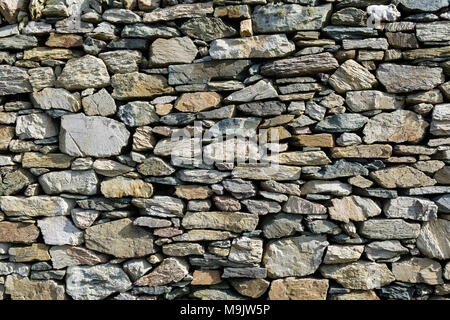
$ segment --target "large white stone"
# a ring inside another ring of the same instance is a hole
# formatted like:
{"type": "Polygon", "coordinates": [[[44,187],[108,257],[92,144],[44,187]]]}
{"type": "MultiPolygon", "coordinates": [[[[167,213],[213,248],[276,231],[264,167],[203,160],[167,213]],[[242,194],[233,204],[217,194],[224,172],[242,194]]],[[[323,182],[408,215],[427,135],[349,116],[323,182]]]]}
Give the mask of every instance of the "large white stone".
{"type": "Polygon", "coordinates": [[[107,157],[120,154],[121,150],[128,142],[130,134],[123,123],[108,118],[97,116],[87,116],[81,114],[65,115],[61,117],[61,125],[59,141],[61,151],[70,155],[77,156],[84,156],[107,157]]]}

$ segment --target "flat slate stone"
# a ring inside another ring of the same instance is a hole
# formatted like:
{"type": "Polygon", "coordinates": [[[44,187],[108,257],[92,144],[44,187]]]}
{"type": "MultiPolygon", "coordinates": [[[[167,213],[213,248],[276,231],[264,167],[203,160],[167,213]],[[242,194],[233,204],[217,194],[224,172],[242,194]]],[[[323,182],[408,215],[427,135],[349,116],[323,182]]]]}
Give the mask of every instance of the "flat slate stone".
{"type": "Polygon", "coordinates": [[[285,4],[281,5],[277,4],[269,4],[261,6],[257,6],[254,10],[252,14],[253,27],[256,33],[267,33],[288,32],[306,30],[318,30],[322,28],[331,13],[332,6],[330,4],[314,7],[307,7],[296,4],[285,4]]]}
{"type": "Polygon", "coordinates": [[[109,254],[118,258],[127,258],[140,257],[154,253],[155,249],[153,243],[153,236],[143,228],[133,225],[133,221],[127,218],[92,226],[85,230],[85,239],[86,247],[93,250],[104,253],[109,254]]]}
{"type": "Polygon", "coordinates": [[[65,115],[61,117],[61,125],[59,142],[61,151],[67,154],[75,156],[88,156],[107,157],[120,154],[122,148],[128,143],[128,139],[130,135],[124,124],[112,119],[98,116],[84,116],[84,114],[75,114],[71,115],[65,115]],[[101,145],[96,141],[102,141],[101,145]]]}
{"type": "Polygon", "coordinates": [[[240,39],[221,39],[215,40],[211,43],[209,51],[210,54],[213,59],[235,59],[258,58],[269,58],[282,57],[292,53],[295,49],[294,43],[288,40],[285,34],[281,35],[267,35],[248,37],[240,39]]]}
{"type": "Polygon", "coordinates": [[[329,53],[319,53],[321,54],[316,54],[278,60],[262,65],[260,71],[262,75],[279,77],[313,75],[322,72],[329,72],[334,70],[339,67],[338,61],[329,53]]]}
{"type": "Polygon", "coordinates": [[[442,68],[433,68],[422,66],[401,65],[389,63],[383,63],[378,68],[376,74],[378,79],[388,92],[393,93],[408,93],[412,91],[423,90],[430,90],[443,83],[444,83],[445,79],[442,68]]]}
{"type": "Polygon", "coordinates": [[[7,65],[0,65],[0,96],[11,95],[22,93],[32,92],[32,88],[29,80],[29,76],[25,69],[7,65]]]}

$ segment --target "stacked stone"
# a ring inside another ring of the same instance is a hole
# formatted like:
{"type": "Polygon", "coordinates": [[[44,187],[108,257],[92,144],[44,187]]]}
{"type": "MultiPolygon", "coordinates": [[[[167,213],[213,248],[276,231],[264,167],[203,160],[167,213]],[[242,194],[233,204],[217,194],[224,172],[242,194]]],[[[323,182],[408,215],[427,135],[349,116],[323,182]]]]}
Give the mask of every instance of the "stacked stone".
{"type": "Polygon", "coordinates": [[[397,9],[387,0],[216,0],[212,1],[154,0],[51,0],[0,0],[0,299],[337,299],[444,299],[450,296],[450,16],[448,0],[397,0],[397,9]],[[185,154],[196,143],[196,120],[211,139],[200,142],[206,155],[230,142],[217,140],[226,131],[277,133],[280,140],[279,167],[223,162],[224,153],[215,155],[213,163],[175,162],[172,156],[185,154]],[[368,24],[368,6],[385,13],[374,27],[368,24]],[[180,142],[171,138],[183,132],[191,138],[180,142]]]}

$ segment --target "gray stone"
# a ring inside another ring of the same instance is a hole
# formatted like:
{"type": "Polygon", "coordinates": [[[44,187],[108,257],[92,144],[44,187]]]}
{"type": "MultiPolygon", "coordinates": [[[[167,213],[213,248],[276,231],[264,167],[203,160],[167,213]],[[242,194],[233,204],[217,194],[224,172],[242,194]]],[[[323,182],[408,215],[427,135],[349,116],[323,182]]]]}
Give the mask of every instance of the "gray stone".
{"type": "Polygon", "coordinates": [[[261,262],[263,251],[263,241],[260,239],[256,239],[245,237],[241,237],[233,240],[231,246],[230,252],[228,256],[228,259],[233,262],[247,264],[257,264],[261,262]]]}
{"type": "Polygon", "coordinates": [[[322,29],[325,34],[329,36],[335,40],[352,39],[359,39],[369,37],[377,37],[378,33],[376,29],[371,28],[367,27],[357,27],[339,26],[335,26],[329,25],[322,29]]]}
{"type": "Polygon", "coordinates": [[[36,68],[30,69],[28,70],[29,78],[29,83],[30,81],[32,88],[33,86],[33,91],[39,91],[45,88],[53,86],[56,79],[54,73],[53,68],[49,67],[38,67],[40,68],[36,68]]]}
{"type": "Polygon", "coordinates": [[[133,11],[125,9],[120,9],[112,8],[114,9],[109,9],[105,10],[102,16],[103,20],[105,20],[112,23],[118,23],[129,24],[134,23],[142,21],[141,20],[140,16],[134,13],[133,11]]]}
{"type": "Polygon", "coordinates": [[[344,8],[332,14],[331,21],[333,25],[342,25],[358,27],[358,26],[363,27],[366,25],[367,17],[367,13],[360,9],[352,7],[348,8],[344,8]]]}
{"type": "MultiPolygon", "coordinates": [[[[254,102],[243,104],[239,104],[237,107],[238,110],[246,114],[260,117],[275,116],[279,115],[285,112],[286,108],[285,104],[279,101],[263,101],[259,102],[254,102]]],[[[250,118],[248,118],[242,122],[251,122],[250,118]]],[[[256,101],[258,96],[256,95],[256,101]]],[[[236,119],[238,118],[233,118],[236,119]]]]}
{"type": "Polygon", "coordinates": [[[123,292],[129,289],[132,284],[126,273],[121,268],[119,265],[107,264],[95,266],[75,266],[69,267],[67,271],[66,284],[67,294],[77,300],[98,300],[106,298],[116,292],[123,292]]]}
{"type": "Polygon", "coordinates": [[[134,225],[146,227],[151,228],[161,228],[170,227],[172,224],[172,222],[166,219],[162,219],[150,217],[137,217],[133,222],[134,225]]]}
{"type": "Polygon", "coordinates": [[[212,184],[217,183],[223,180],[224,178],[229,176],[231,174],[228,172],[222,172],[215,170],[181,170],[177,172],[177,176],[180,180],[188,182],[212,184]]]}
{"type": "Polygon", "coordinates": [[[424,138],[426,132],[426,128],[430,125],[423,118],[422,116],[408,110],[398,110],[391,113],[382,113],[371,118],[368,122],[363,131],[364,137],[364,141],[367,143],[380,142],[393,142],[397,143],[406,142],[413,142],[417,143],[424,138]]]}
{"type": "Polygon", "coordinates": [[[443,260],[450,259],[450,221],[442,219],[435,219],[437,220],[432,220],[425,223],[422,228],[419,236],[417,240],[417,246],[422,254],[428,257],[443,260]]]}
{"type": "Polygon", "coordinates": [[[445,79],[442,68],[433,68],[422,66],[416,66],[402,65],[387,63],[383,63],[378,68],[376,74],[377,74],[377,78],[389,93],[408,93],[412,91],[423,90],[430,90],[443,83],[445,79]]]}
{"type": "Polygon", "coordinates": [[[322,260],[322,257],[326,248],[329,244],[324,236],[300,236],[277,240],[268,244],[265,251],[263,259],[263,264],[267,269],[268,277],[273,279],[291,276],[303,276],[313,274],[318,268],[322,260]]]}
{"type": "Polygon", "coordinates": [[[99,216],[100,212],[99,211],[91,210],[86,210],[78,208],[74,208],[76,209],[72,209],[71,214],[72,221],[73,221],[76,227],[81,229],[85,229],[91,226],[99,216]]]}
{"type": "Polygon", "coordinates": [[[329,72],[334,70],[339,67],[338,61],[329,53],[318,53],[320,54],[315,54],[298,57],[282,59],[267,63],[261,66],[260,74],[267,76],[284,77],[295,76],[314,75],[321,72],[329,72]]]}
{"type": "Polygon", "coordinates": [[[38,221],[38,225],[44,238],[45,244],[54,245],[81,245],[84,241],[83,232],[74,226],[71,221],[67,218],[63,216],[58,216],[56,217],[50,217],[42,219],[38,221]]]}
{"type": "Polygon", "coordinates": [[[377,84],[377,81],[374,75],[373,75],[364,67],[355,61],[351,59],[343,63],[329,79],[329,83],[334,89],[340,93],[343,93],[349,91],[370,89],[377,84]]]}
{"type": "Polygon", "coordinates": [[[113,73],[126,73],[138,71],[139,67],[138,66],[142,59],[142,55],[140,51],[126,50],[117,50],[115,51],[105,52],[99,54],[99,58],[103,60],[108,70],[113,73]]]}
{"type": "Polygon", "coordinates": [[[135,285],[140,286],[160,286],[181,281],[189,272],[189,265],[185,259],[181,258],[166,258],[151,273],[140,278],[135,282],[135,285]]]}
{"type": "Polygon", "coordinates": [[[31,267],[23,263],[5,262],[0,262],[0,276],[4,276],[12,274],[17,274],[23,277],[29,276],[30,268],[31,267]]]}
{"type": "Polygon", "coordinates": [[[381,91],[371,90],[367,90],[363,91],[353,91],[347,92],[346,97],[346,102],[349,108],[353,112],[362,112],[374,110],[393,110],[400,109],[404,104],[404,99],[400,97],[390,94],[385,93],[381,91]]]}
{"type": "Polygon", "coordinates": [[[150,48],[150,61],[153,65],[162,66],[174,64],[192,63],[196,56],[198,51],[197,48],[193,42],[189,37],[176,37],[178,38],[164,39],[158,39],[153,42],[150,48]]]}
{"type": "Polygon", "coordinates": [[[415,239],[419,236],[420,230],[420,224],[416,223],[409,223],[401,219],[373,219],[362,222],[359,231],[361,235],[370,239],[384,240],[399,239],[415,239]]]}
{"type": "Polygon", "coordinates": [[[154,106],[149,103],[145,101],[133,101],[119,107],[117,114],[122,121],[125,125],[133,127],[142,126],[154,123],[159,121],[159,117],[156,113],[154,106]]]}
{"type": "Polygon", "coordinates": [[[152,269],[152,267],[150,263],[146,260],[141,258],[142,259],[133,259],[129,260],[123,264],[123,269],[128,275],[132,281],[135,281],[142,276],[152,269]]]}
{"type": "Polygon", "coordinates": [[[329,245],[326,252],[323,263],[326,264],[336,264],[353,262],[359,260],[364,250],[364,246],[360,245],[342,246],[344,245],[329,245]]]}
{"type": "Polygon", "coordinates": [[[13,35],[8,37],[2,38],[0,38],[0,50],[23,50],[32,48],[38,46],[38,42],[36,37],[35,36],[27,35],[13,35]]]}
{"type": "Polygon", "coordinates": [[[327,211],[326,207],[320,204],[309,201],[296,196],[290,196],[287,202],[284,204],[283,209],[284,212],[294,214],[318,214],[318,215],[322,214],[326,214],[327,211]]]}
{"type": "Polygon", "coordinates": [[[431,41],[449,41],[450,39],[449,32],[450,34],[450,21],[437,21],[439,22],[424,23],[420,23],[416,25],[416,31],[417,37],[420,41],[424,42],[431,41]]]}
{"type": "Polygon", "coordinates": [[[184,18],[188,18],[205,16],[208,14],[213,13],[213,3],[197,3],[193,4],[189,3],[190,4],[180,4],[169,6],[165,8],[158,8],[149,13],[146,13],[144,16],[143,21],[147,23],[151,23],[159,21],[169,21],[184,18]]]}
{"type": "Polygon", "coordinates": [[[184,204],[182,200],[177,198],[166,196],[154,196],[150,199],[133,199],[132,204],[137,207],[142,209],[141,211],[147,215],[162,217],[182,217],[184,209],[184,204]]]}
{"type": "Polygon", "coordinates": [[[437,197],[433,199],[434,203],[438,206],[438,211],[441,212],[446,213],[450,213],[450,194],[446,194],[437,197]]]}
{"type": "Polygon", "coordinates": [[[79,94],[72,94],[68,91],[64,89],[60,88],[46,88],[38,92],[34,92],[31,96],[31,100],[35,107],[46,110],[53,109],[58,109],[65,110],[71,112],[77,112],[81,107],[81,103],[79,94]]]}
{"type": "Polygon", "coordinates": [[[7,216],[16,217],[24,216],[25,217],[50,216],[69,215],[71,210],[75,207],[75,203],[71,200],[58,197],[42,196],[23,197],[7,196],[0,196],[0,208],[7,216]]]}
{"type": "Polygon", "coordinates": [[[293,166],[279,165],[277,166],[262,167],[254,166],[242,166],[235,167],[232,171],[232,177],[237,178],[255,180],[268,180],[281,181],[296,180],[300,178],[301,168],[293,166]]]}
{"type": "Polygon", "coordinates": [[[94,265],[98,264],[105,263],[109,260],[108,256],[98,253],[82,247],[75,247],[67,245],[62,246],[52,246],[49,251],[52,261],[53,268],[57,269],[61,269],[72,266],[81,265],[94,265]]]}
{"type": "Polygon", "coordinates": [[[435,105],[433,110],[432,117],[432,121],[430,127],[430,134],[437,136],[446,136],[450,135],[450,117],[449,104],[438,104],[440,105],[435,105]]]}
{"type": "Polygon", "coordinates": [[[211,61],[192,64],[172,65],[168,67],[169,74],[168,81],[169,85],[198,84],[206,84],[212,80],[223,79],[235,79],[245,71],[250,65],[250,60],[225,60],[223,61],[211,61]]]}
{"type": "Polygon", "coordinates": [[[20,139],[43,139],[56,136],[58,135],[58,130],[57,126],[55,122],[51,117],[44,113],[30,113],[32,114],[22,115],[17,117],[16,124],[16,133],[20,139]]]}
{"type": "Polygon", "coordinates": [[[263,279],[267,277],[267,270],[266,268],[258,267],[225,267],[222,276],[223,279],[232,278],[238,278],[259,279],[263,279]]]}
{"type": "Polygon", "coordinates": [[[182,221],[182,226],[187,229],[200,229],[207,228],[217,230],[223,230],[235,232],[254,231],[258,222],[258,215],[241,212],[187,212],[182,221]]]}
{"type": "Polygon", "coordinates": [[[230,290],[208,289],[198,289],[200,290],[196,290],[192,293],[192,297],[197,298],[203,300],[231,300],[229,301],[238,300],[245,300],[245,298],[241,296],[230,290]]]}
{"type": "Polygon", "coordinates": [[[56,84],[69,90],[73,90],[91,88],[101,88],[110,85],[110,78],[106,66],[102,60],[91,55],[86,55],[80,58],[70,59],[66,64],[61,74],[58,78],[56,84]]]}
{"type": "Polygon", "coordinates": [[[303,231],[303,228],[301,222],[303,218],[300,216],[293,215],[282,213],[277,214],[268,216],[263,222],[262,229],[265,238],[271,239],[276,238],[280,238],[290,236],[295,234],[295,232],[299,232],[303,231]]]}
{"type": "MultiPolygon", "coordinates": [[[[131,24],[133,25],[127,25],[122,29],[121,38],[142,38],[147,39],[164,38],[168,38],[175,37],[180,35],[179,31],[175,28],[167,26],[160,25],[131,24]]],[[[124,49],[130,49],[132,48],[126,47],[124,49]]]]}
{"type": "Polygon", "coordinates": [[[430,259],[424,258],[415,257],[411,257],[407,259],[402,261],[392,263],[392,271],[397,281],[405,282],[410,283],[424,283],[434,285],[443,283],[442,276],[442,268],[440,264],[436,261],[430,259]]]}
{"type": "Polygon", "coordinates": [[[386,264],[380,264],[372,262],[363,261],[360,261],[347,264],[327,265],[321,265],[320,270],[322,276],[336,280],[340,284],[345,288],[348,288],[360,290],[369,290],[382,287],[394,281],[395,279],[394,275],[389,269],[386,264]]]}
{"type": "Polygon", "coordinates": [[[341,199],[332,199],[331,201],[333,205],[329,210],[330,217],[334,220],[342,221],[348,223],[350,220],[355,221],[364,221],[381,213],[381,208],[374,201],[369,198],[365,198],[355,195],[350,196],[341,199]]]}
{"type": "Polygon", "coordinates": [[[306,174],[309,177],[316,179],[324,179],[324,180],[341,178],[345,177],[360,176],[367,176],[369,173],[368,169],[363,166],[363,165],[356,162],[352,162],[342,159],[337,161],[331,165],[326,165],[322,166],[320,170],[314,173],[306,174]]]}
{"type": "Polygon", "coordinates": [[[295,4],[286,4],[284,5],[270,4],[255,7],[252,15],[253,27],[255,32],[260,33],[288,32],[306,30],[318,30],[323,27],[327,19],[329,18],[332,8],[331,4],[314,7],[306,7],[295,4]]]}
{"type": "Polygon", "coordinates": [[[227,191],[231,193],[235,198],[240,199],[249,198],[255,195],[256,193],[256,189],[252,182],[243,180],[241,179],[226,179],[222,181],[222,184],[227,191]]]}
{"type": "Polygon", "coordinates": [[[217,39],[230,37],[236,35],[237,31],[232,27],[224,23],[221,18],[213,17],[197,17],[189,20],[184,23],[180,26],[180,30],[185,34],[193,38],[200,39],[208,42],[217,39]]]}
{"type": "Polygon", "coordinates": [[[288,40],[285,34],[281,35],[265,35],[241,38],[242,39],[218,39],[213,41],[210,46],[209,53],[213,59],[233,59],[256,58],[269,58],[282,57],[292,53],[295,49],[294,43],[288,40]]]}
{"type": "Polygon", "coordinates": [[[370,243],[365,246],[365,253],[368,259],[372,261],[381,261],[385,262],[390,261],[396,261],[400,259],[400,255],[409,253],[409,250],[405,247],[397,240],[388,240],[386,241],[374,241],[370,243]]]}
{"type": "Polygon", "coordinates": [[[132,220],[126,218],[92,226],[86,229],[85,236],[86,247],[96,251],[112,255],[119,258],[131,258],[144,256],[155,252],[152,235],[143,228],[133,225],[132,220]]]}
{"type": "Polygon", "coordinates": [[[135,169],[131,167],[112,160],[100,159],[98,159],[94,161],[93,166],[92,166],[96,173],[104,176],[111,177],[112,177],[127,173],[134,170],[135,169]]]}
{"type": "Polygon", "coordinates": [[[437,214],[438,208],[434,202],[424,198],[404,197],[398,197],[398,198],[387,201],[383,209],[385,214],[388,218],[398,218],[409,219],[414,220],[425,221],[433,220],[437,218],[437,214]]]}
{"type": "Polygon", "coordinates": [[[238,91],[234,92],[225,98],[225,101],[234,103],[239,102],[248,102],[252,101],[261,100],[278,97],[277,91],[272,85],[271,83],[265,80],[260,80],[255,84],[244,88],[238,91]]]}
{"type": "Polygon", "coordinates": [[[325,119],[319,122],[316,126],[316,130],[324,132],[343,132],[354,131],[358,130],[364,126],[370,119],[359,114],[345,113],[343,114],[337,114],[325,117],[325,119]]]}
{"type": "Polygon", "coordinates": [[[437,11],[443,8],[448,6],[449,4],[448,0],[400,0],[399,3],[404,7],[409,10],[427,12],[432,12],[437,11]]]}
{"type": "Polygon", "coordinates": [[[250,213],[252,213],[260,215],[265,215],[269,213],[277,213],[281,211],[281,207],[277,202],[273,201],[260,200],[246,199],[247,200],[242,200],[241,203],[245,205],[250,213]]]}
{"type": "Polygon", "coordinates": [[[302,186],[301,191],[302,195],[309,194],[330,194],[338,196],[346,196],[351,194],[352,189],[351,185],[338,181],[330,181],[314,180],[310,180],[302,186]]]}
{"type": "Polygon", "coordinates": [[[99,182],[94,170],[80,171],[64,170],[66,171],[56,171],[47,173],[39,177],[39,182],[45,193],[50,194],[57,194],[65,192],[78,194],[93,195],[97,193],[98,189],[97,187],[99,182]]]}
{"type": "Polygon", "coordinates": [[[86,156],[107,157],[120,154],[122,148],[128,143],[128,139],[130,134],[123,124],[112,119],[98,116],[87,117],[82,114],[76,114],[72,115],[65,115],[61,117],[61,125],[59,141],[61,151],[70,155],[77,156],[86,156]],[[97,141],[102,141],[101,145],[97,141]]]}

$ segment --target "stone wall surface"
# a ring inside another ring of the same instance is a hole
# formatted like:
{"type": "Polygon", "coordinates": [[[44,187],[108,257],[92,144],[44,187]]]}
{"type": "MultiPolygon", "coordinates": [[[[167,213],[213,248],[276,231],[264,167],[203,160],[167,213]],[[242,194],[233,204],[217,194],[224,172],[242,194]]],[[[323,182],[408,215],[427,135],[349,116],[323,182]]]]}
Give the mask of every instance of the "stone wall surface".
{"type": "Polygon", "coordinates": [[[0,0],[0,299],[270,299],[313,300],[445,299],[450,297],[450,27],[449,0],[213,0],[0,0]],[[241,156],[223,150],[230,146],[242,152],[241,156]]]}

